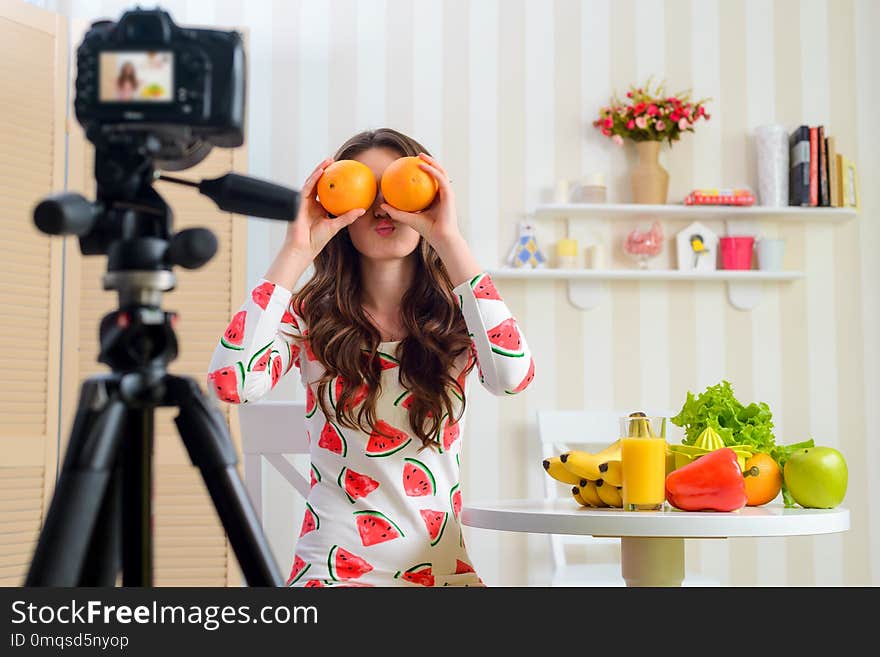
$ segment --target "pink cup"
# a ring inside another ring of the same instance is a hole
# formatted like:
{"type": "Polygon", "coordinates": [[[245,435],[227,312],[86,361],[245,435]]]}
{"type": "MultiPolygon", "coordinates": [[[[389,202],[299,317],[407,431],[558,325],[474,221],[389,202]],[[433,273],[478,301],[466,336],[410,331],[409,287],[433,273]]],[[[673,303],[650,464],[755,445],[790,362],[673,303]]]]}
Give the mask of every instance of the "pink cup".
{"type": "Polygon", "coordinates": [[[722,265],[722,269],[727,270],[747,270],[751,269],[752,257],[754,242],[754,237],[750,236],[728,236],[720,238],[720,248],[722,265]]]}

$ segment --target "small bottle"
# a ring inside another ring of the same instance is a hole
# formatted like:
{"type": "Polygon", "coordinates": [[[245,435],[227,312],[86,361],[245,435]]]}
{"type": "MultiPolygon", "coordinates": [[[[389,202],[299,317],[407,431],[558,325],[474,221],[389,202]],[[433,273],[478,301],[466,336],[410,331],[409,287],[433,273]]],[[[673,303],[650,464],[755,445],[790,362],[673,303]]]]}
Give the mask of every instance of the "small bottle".
{"type": "Polygon", "coordinates": [[[564,238],[557,241],[557,266],[562,269],[573,269],[578,267],[578,245],[576,239],[564,238]]]}

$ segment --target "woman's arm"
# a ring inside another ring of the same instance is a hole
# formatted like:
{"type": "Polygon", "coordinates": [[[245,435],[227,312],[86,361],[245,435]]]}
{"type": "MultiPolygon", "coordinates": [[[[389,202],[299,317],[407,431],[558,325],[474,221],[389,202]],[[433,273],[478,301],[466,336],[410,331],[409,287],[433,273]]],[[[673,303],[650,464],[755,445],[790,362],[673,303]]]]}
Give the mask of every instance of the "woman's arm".
{"type": "Polygon", "coordinates": [[[294,363],[299,367],[300,341],[299,323],[289,310],[291,291],[270,281],[263,279],[250,293],[231,321],[216,347],[209,366],[208,385],[221,401],[232,403],[247,403],[258,399],[274,388],[281,376],[289,371],[294,363]]]}
{"type": "Polygon", "coordinates": [[[280,250],[265,276],[251,292],[230,323],[215,350],[209,366],[208,383],[220,400],[230,403],[243,403],[256,400],[274,388],[281,376],[289,371],[294,364],[298,367],[301,347],[308,349],[304,336],[305,326],[290,306],[293,287],[320,251],[335,234],[363,214],[365,210],[357,209],[331,219],[317,201],[316,184],[331,158],[318,165],[303,185],[300,196],[300,205],[296,219],[288,225],[287,234],[280,250]]]}
{"type": "Polygon", "coordinates": [[[516,394],[526,389],[534,379],[535,364],[526,340],[512,314],[499,294],[488,274],[480,273],[456,287],[454,291],[458,298],[465,321],[472,339],[481,384],[494,395],[516,394]]]}

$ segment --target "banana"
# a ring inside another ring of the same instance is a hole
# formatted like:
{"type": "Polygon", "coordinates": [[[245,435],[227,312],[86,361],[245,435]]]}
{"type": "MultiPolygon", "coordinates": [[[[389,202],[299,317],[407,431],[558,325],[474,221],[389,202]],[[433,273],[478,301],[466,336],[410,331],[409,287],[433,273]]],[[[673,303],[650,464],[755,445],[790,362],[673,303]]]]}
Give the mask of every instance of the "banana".
{"type": "Polygon", "coordinates": [[[623,503],[620,490],[616,487],[599,479],[595,483],[599,497],[610,507],[622,508],[623,503]]]}
{"type": "Polygon", "coordinates": [[[559,456],[543,459],[543,467],[552,478],[565,484],[574,485],[578,484],[582,478],[572,473],[565,468],[562,463],[559,456]]]}
{"type": "Polygon", "coordinates": [[[581,506],[588,506],[588,503],[581,495],[579,486],[576,485],[572,487],[571,491],[574,498],[581,506]]]}
{"type": "Polygon", "coordinates": [[[595,480],[601,477],[598,467],[605,460],[601,457],[584,451],[576,450],[572,450],[560,455],[560,459],[566,470],[580,478],[591,480],[595,480]]]}
{"type": "Polygon", "coordinates": [[[618,487],[622,486],[622,460],[612,460],[600,464],[598,468],[605,483],[618,487]]]}
{"type": "Polygon", "coordinates": [[[629,432],[630,437],[636,437],[651,438],[656,437],[650,422],[647,418],[646,414],[642,412],[634,412],[629,415],[630,419],[629,426],[629,432]]]}
{"type": "Polygon", "coordinates": [[[591,506],[598,507],[604,507],[606,505],[599,496],[595,481],[585,481],[586,485],[580,487],[580,491],[581,497],[587,501],[591,506]]]}
{"type": "Polygon", "coordinates": [[[621,460],[621,439],[618,439],[596,454],[596,456],[610,461],[613,460],[621,460]]]}

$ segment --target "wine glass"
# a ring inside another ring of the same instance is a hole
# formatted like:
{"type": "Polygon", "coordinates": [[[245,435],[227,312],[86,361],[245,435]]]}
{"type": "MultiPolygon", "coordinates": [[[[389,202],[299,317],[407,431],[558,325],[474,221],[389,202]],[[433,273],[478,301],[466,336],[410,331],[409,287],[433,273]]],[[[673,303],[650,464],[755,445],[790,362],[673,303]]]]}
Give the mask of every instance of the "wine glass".
{"type": "Polygon", "coordinates": [[[624,252],[634,259],[640,269],[647,269],[649,261],[661,253],[664,240],[664,236],[662,228],[659,222],[655,221],[649,230],[645,231],[637,229],[633,229],[627,236],[623,244],[623,248],[624,252]]]}

